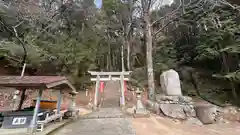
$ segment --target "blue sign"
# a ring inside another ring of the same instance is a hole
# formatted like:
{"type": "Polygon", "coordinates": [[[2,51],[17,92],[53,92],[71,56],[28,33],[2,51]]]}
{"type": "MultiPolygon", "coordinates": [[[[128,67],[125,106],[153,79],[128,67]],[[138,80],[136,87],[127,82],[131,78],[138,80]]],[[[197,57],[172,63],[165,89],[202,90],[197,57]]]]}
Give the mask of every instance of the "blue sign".
{"type": "Polygon", "coordinates": [[[94,3],[97,9],[98,7],[100,9],[102,6],[102,0],[94,0],[94,3]]]}

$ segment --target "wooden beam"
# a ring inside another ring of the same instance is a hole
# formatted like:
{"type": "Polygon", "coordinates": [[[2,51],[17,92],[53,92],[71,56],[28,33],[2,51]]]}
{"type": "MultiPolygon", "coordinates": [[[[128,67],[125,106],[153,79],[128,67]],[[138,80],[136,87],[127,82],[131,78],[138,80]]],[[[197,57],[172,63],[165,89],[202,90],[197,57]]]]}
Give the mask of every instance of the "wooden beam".
{"type": "MultiPolygon", "coordinates": [[[[100,81],[111,81],[109,80],[117,81],[122,80],[118,77],[111,77],[113,78],[103,77],[105,78],[100,78],[100,81]]],[[[97,78],[91,78],[91,81],[97,81],[97,78]]],[[[129,78],[124,78],[124,81],[129,81],[129,78]]]]}
{"type": "Polygon", "coordinates": [[[62,80],[60,81],[54,82],[46,84],[47,89],[48,88],[52,88],[59,85],[64,84],[68,83],[67,82],[67,80],[62,80]]]}
{"type": "Polygon", "coordinates": [[[133,71],[118,72],[98,72],[92,71],[88,71],[88,73],[90,73],[92,75],[119,75],[120,77],[121,74],[126,75],[131,75],[129,74],[133,71]]]}
{"type": "Polygon", "coordinates": [[[59,85],[64,84],[68,85],[72,90],[72,92],[77,92],[74,86],[67,80],[63,80],[55,82],[47,84],[46,83],[46,87],[49,88],[47,89],[55,87],[59,85]]]}

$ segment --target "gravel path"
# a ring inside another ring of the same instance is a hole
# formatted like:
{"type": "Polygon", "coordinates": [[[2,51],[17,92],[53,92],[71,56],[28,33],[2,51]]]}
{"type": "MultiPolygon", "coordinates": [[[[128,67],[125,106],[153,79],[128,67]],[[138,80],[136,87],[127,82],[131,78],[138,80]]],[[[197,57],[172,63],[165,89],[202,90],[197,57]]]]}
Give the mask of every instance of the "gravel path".
{"type": "Polygon", "coordinates": [[[122,114],[120,109],[107,108],[103,108],[98,112],[94,112],[89,115],[91,117],[101,117],[99,118],[91,119],[80,119],[77,121],[73,123],[68,125],[53,135],[135,135],[135,131],[130,121],[126,118],[113,118],[114,117],[120,116],[124,114],[122,114]],[[112,118],[100,118],[103,117],[105,116],[112,117],[112,118]]]}

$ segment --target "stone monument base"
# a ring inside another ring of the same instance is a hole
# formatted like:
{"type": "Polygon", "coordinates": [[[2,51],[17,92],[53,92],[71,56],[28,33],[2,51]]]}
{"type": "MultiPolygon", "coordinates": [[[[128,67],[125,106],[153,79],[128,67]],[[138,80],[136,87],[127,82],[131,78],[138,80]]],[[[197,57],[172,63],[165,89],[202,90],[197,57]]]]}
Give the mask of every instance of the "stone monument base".
{"type": "Polygon", "coordinates": [[[158,103],[160,112],[161,112],[166,116],[176,119],[187,119],[191,117],[196,117],[196,113],[194,107],[194,105],[192,101],[192,98],[185,96],[170,96],[158,95],[156,98],[158,103]]]}
{"type": "Polygon", "coordinates": [[[150,117],[150,113],[145,109],[134,109],[133,117],[135,118],[144,117],[150,117]]]}

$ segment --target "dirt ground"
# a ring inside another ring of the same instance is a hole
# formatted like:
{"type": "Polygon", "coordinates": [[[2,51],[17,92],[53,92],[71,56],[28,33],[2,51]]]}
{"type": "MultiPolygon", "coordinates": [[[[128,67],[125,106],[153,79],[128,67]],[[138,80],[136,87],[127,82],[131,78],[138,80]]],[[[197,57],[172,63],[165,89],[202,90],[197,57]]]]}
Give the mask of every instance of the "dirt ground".
{"type": "Polygon", "coordinates": [[[231,135],[239,135],[240,133],[240,123],[219,124],[207,125],[202,126],[196,125],[190,125],[176,122],[170,119],[164,117],[158,116],[152,114],[149,118],[143,118],[131,119],[133,125],[136,131],[136,135],[147,135],[145,134],[154,135],[160,135],[158,134],[167,135],[226,135],[224,134],[231,135]]]}
{"type": "MultiPolygon", "coordinates": [[[[130,118],[131,121],[136,131],[136,135],[147,135],[145,134],[152,135],[161,135],[159,134],[166,135],[226,135],[224,134],[233,135],[239,135],[240,133],[240,123],[217,124],[207,125],[202,126],[186,124],[179,121],[176,121],[169,118],[153,114],[151,114],[151,116],[147,118],[130,118]]],[[[88,101],[87,97],[85,96],[85,92],[80,92],[78,95],[77,104],[81,106],[83,105],[87,105],[88,101]]],[[[127,107],[131,107],[135,104],[136,100],[131,92],[128,92],[126,95],[129,100],[127,102],[127,107]]],[[[147,101],[146,100],[147,94],[143,92],[143,102],[147,101]]]]}

